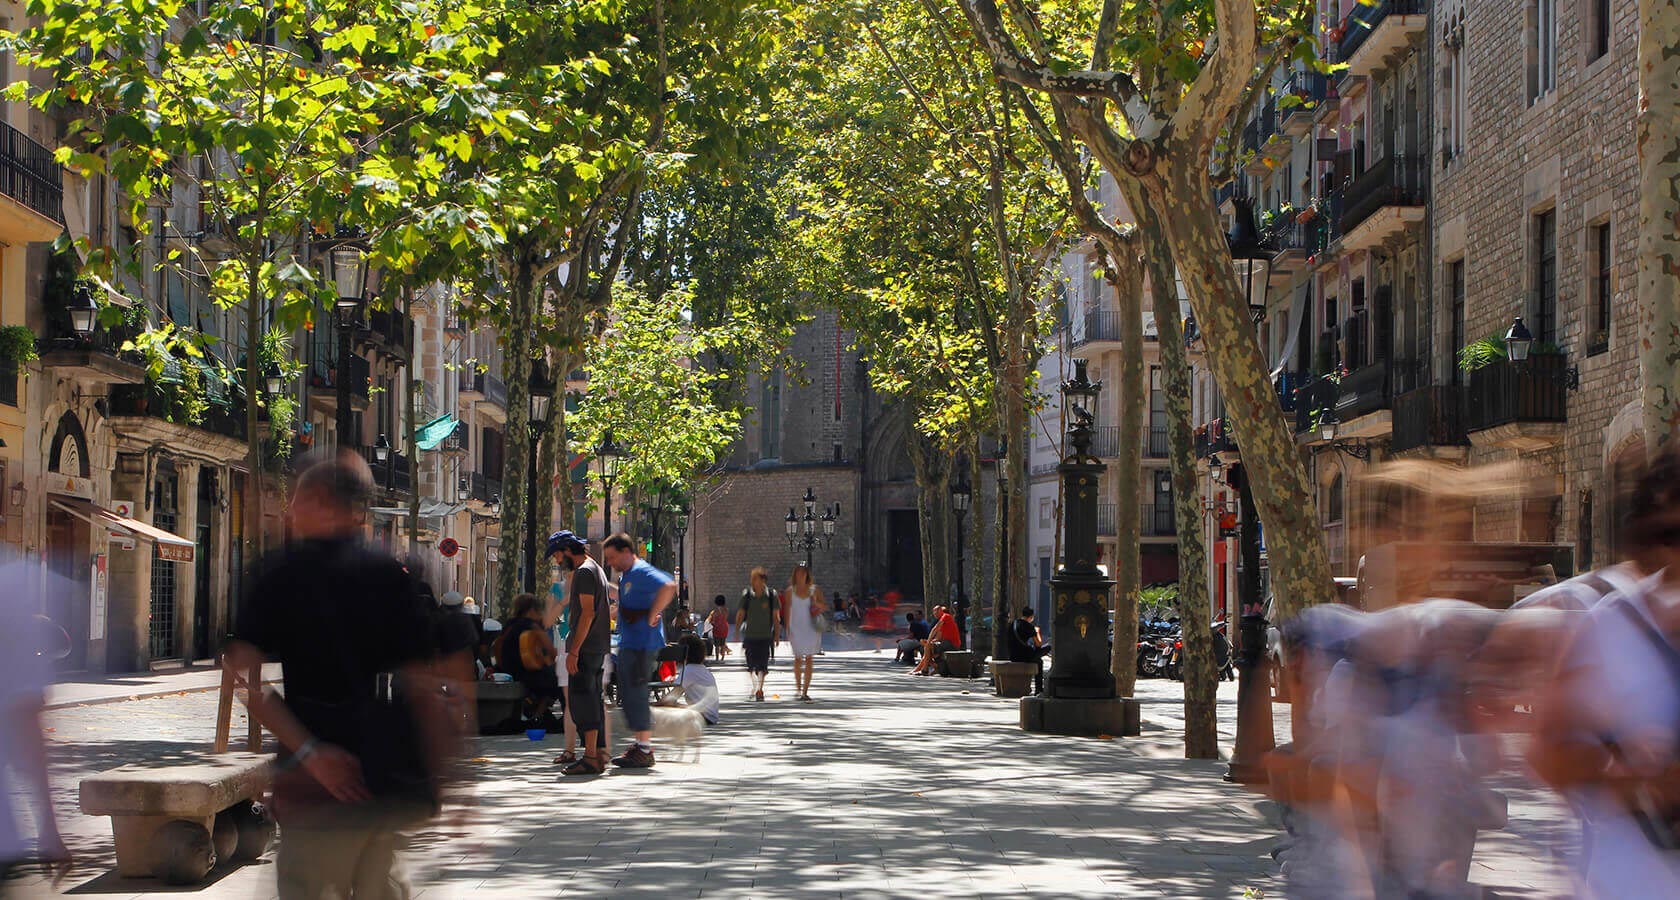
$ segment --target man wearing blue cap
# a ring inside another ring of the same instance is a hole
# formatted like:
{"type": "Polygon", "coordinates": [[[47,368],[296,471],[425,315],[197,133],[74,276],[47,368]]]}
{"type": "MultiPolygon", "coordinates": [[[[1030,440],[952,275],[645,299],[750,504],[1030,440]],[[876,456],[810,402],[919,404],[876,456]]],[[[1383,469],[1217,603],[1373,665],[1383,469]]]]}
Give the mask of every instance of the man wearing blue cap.
{"type": "Polygon", "coordinates": [[[586,539],[568,530],[554,532],[548,539],[545,552],[570,574],[567,620],[571,626],[565,649],[565,663],[568,676],[572,719],[579,734],[583,755],[562,770],[564,775],[597,775],[604,772],[606,764],[605,740],[599,740],[605,719],[602,691],[602,674],[604,662],[611,649],[611,625],[607,577],[598,564],[588,556],[586,539]]]}

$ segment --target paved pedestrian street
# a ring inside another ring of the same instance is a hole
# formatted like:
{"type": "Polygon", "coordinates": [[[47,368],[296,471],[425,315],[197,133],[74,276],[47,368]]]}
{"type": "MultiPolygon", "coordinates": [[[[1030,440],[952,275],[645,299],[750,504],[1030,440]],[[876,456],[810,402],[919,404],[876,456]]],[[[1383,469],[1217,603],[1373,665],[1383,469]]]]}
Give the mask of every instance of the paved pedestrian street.
{"type": "MultiPolygon", "coordinates": [[[[1282,879],[1270,855],[1281,835],[1266,801],[1220,780],[1224,764],[1180,759],[1178,683],[1143,681],[1144,736],[1134,739],[1075,739],[1027,735],[1016,727],[1016,702],[993,697],[983,681],[907,677],[886,651],[832,651],[818,659],[811,705],[793,702],[784,649],[763,704],[748,702],[739,654],[714,669],[725,697],[721,721],[698,747],[659,746],[656,770],[565,780],[551,763],[562,744],[511,737],[483,738],[468,766],[474,803],[415,835],[412,872],[421,897],[1147,897],[1282,897],[1282,879]]],[[[52,710],[48,715],[59,811],[78,866],[59,890],[116,897],[199,896],[261,899],[275,896],[272,861],[214,871],[205,885],[190,890],[116,878],[108,821],[83,817],[74,809],[77,778],[126,762],[170,763],[207,750],[213,729],[215,693],[201,692],[52,710]]],[[[1479,844],[1476,880],[1501,897],[1558,897],[1566,886],[1549,857],[1567,833],[1560,808],[1543,794],[1511,784],[1513,827],[1479,844]]],[[[1235,684],[1221,684],[1221,719],[1227,738],[1234,714],[1235,684]]],[[[49,896],[51,887],[33,874],[15,885],[24,897],[49,896]]]]}

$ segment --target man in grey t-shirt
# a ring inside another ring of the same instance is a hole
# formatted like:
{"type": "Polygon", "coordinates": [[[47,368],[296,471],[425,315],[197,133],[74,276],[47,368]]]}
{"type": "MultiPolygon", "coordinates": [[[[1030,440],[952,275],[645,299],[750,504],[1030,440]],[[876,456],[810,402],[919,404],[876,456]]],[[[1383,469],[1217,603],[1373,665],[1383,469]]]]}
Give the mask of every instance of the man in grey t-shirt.
{"type": "Polygon", "coordinates": [[[566,775],[594,775],[604,771],[606,762],[605,741],[599,739],[605,718],[602,690],[602,671],[604,662],[611,649],[611,624],[607,581],[604,571],[586,553],[586,539],[569,531],[559,531],[549,537],[547,547],[549,555],[556,557],[560,565],[571,572],[568,608],[570,631],[566,648],[570,713],[579,735],[583,756],[563,770],[566,775]]]}

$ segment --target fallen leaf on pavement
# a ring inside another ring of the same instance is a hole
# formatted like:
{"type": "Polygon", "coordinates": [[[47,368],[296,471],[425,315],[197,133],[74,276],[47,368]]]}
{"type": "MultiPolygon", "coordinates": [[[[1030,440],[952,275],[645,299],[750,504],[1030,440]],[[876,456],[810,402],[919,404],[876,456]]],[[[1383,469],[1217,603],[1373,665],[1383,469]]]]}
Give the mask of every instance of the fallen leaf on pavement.
{"type": "Polygon", "coordinates": [[[1114,736],[1106,734],[1100,734],[1097,736],[1097,740],[1110,741],[1114,740],[1114,736]]]}

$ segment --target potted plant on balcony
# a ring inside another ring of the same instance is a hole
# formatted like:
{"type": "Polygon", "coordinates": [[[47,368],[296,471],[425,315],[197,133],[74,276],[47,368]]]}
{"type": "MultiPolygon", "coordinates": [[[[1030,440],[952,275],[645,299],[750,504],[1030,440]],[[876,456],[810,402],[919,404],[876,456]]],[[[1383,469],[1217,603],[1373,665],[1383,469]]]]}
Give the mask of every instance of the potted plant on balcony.
{"type": "Polygon", "coordinates": [[[24,325],[9,325],[0,328],[0,366],[11,365],[19,367],[38,358],[36,335],[24,325]]]}
{"type": "Polygon", "coordinates": [[[1320,202],[1318,198],[1313,198],[1298,211],[1295,221],[1299,224],[1304,225],[1308,224],[1315,220],[1319,213],[1318,203],[1320,202]]]}

